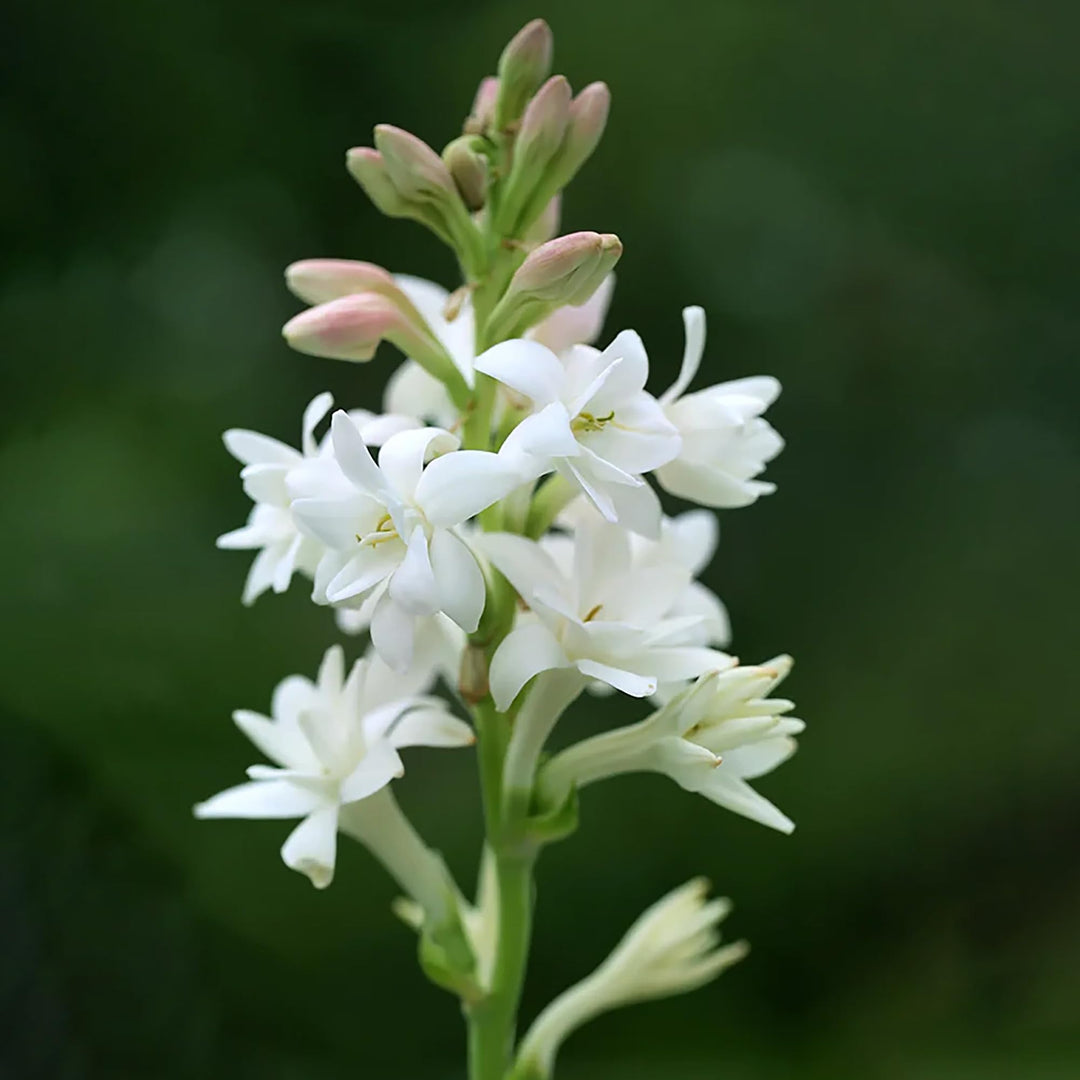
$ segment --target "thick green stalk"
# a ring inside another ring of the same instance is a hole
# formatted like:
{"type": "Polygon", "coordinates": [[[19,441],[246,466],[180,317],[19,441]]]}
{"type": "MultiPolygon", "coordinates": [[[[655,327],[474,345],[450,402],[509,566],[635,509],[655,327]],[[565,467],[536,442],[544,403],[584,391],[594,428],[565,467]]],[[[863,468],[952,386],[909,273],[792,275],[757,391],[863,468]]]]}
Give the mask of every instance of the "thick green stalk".
{"type": "Polygon", "coordinates": [[[494,856],[496,872],[498,934],[490,990],[485,998],[468,1009],[469,1039],[469,1080],[504,1080],[512,1064],[517,1014],[531,937],[534,850],[520,842],[520,822],[508,815],[502,799],[502,777],[510,726],[508,717],[497,712],[489,697],[474,707],[488,845],[494,856]]]}

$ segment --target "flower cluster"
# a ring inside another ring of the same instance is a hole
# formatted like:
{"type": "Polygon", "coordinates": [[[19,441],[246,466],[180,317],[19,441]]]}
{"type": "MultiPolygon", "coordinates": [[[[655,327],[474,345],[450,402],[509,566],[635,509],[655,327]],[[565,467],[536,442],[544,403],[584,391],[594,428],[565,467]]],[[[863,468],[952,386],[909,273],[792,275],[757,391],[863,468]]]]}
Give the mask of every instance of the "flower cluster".
{"type": "Polygon", "coordinates": [[[510,1045],[525,958],[533,863],[542,847],[574,830],[579,791],[595,781],[633,771],[659,772],[721,806],[786,833],[792,822],[748,784],[789,757],[802,724],[786,715],[792,703],[767,696],[791,667],[786,656],[755,667],[728,655],[730,628],[723,603],[697,578],[716,551],[718,510],[746,506],[774,488],[759,477],[783,443],[763,414],[780,390],[772,377],[746,378],[693,390],[705,351],[705,316],[699,306],[684,309],[686,348],[675,384],[654,395],[646,346],[635,330],[601,335],[623,246],[614,235],[583,231],[557,236],[560,192],[594,151],[607,119],[609,91],[596,82],[574,96],[565,77],[550,76],[551,32],[536,20],[506,46],[496,76],[483,80],[462,133],[439,154],[413,135],[385,124],[375,128],[374,145],[349,151],[348,169],[381,212],[421,223],[453,249],[465,282],[454,291],[364,262],[336,259],[300,260],[285,271],[288,288],[309,306],[285,324],[284,337],[300,353],[355,362],[371,361],[386,340],[405,358],[388,380],[381,410],[334,410],[330,394],[320,394],[304,409],[299,449],[249,430],[224,435],[253,505],[246,525],[219,538],[219,547],[256,551],[243,592],[245,604],[306,577],[315,603],[335,609],[340,630],[369,637],[368,651],[347,671],[342,647],[330,647],[315,682],[291,675],[274,692],[270,718],[239,710],[235,723],[274,765],[253,765],[247,782],[198,804],[198,816],[300,819],[281,849],[284,862],[322,888],[332,881],[339,833],[360,840],[408,894],[399,909],[420,934],[424,972],[462,997],[472,1026],[472,1080],[550,1076],[556,1050],[570,1030],[598,1011],[700,985],[742,955],[742,945],[718,950],[715,925],[727,910],[695,881],[649,909],[604,966],[545,1010],[513,1059],[510,1045]],[[478,743],[487,831],[484,888],[472,905],[397,805],[390,784],[404,773],[403,747],[463,748],[478,743]],[[545,759],[548,739],[565,710],[585,691],[653,701],[647,719],[596,735],[545,759]],[[661,491],[705,507],[667,517],[661,491]]]}

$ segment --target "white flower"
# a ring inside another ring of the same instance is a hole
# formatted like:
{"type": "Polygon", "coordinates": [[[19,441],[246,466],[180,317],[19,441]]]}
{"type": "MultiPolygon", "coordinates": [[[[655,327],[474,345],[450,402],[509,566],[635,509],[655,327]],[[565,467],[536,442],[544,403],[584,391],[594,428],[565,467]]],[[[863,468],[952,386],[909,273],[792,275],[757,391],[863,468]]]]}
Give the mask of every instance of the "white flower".
{"type": "MultiPolygon", "coordinates": [[[[237,725],[276,766],[256,765],[248,769],[249,782],[220,793],[195,807],[198,818],[303,818],[281,848],[282,859],[290,867],[307,875],[317,888],[327,887],[333,878],[336,854],[336,836],[342,809],[373,797],[404,772],[398,750],[408,746],[461,747],[474,742],[470,727],[450,714],[441,700],[414,694],[411,686],[374,657],[357,661],[346,679],[342,649],[336,645],[326,652],[315,683],[301,676],[289,676],[274,691],[270,718],[241,709],[233,715],[237,725]]],[[[384,818],[387,810],[385,798],[375,805],[384,818]]]]}
{"type": "Polygon", "coordinates": [[[747,783],[771,771],[796,751],[795,736],[805,728],[802,721],[782,715],[794,707],[791,701],[767,698],[768,693],[791,671],[791,658],[782,655],[761,666],[735,666],[725,671],[709,673],[642,723],[599,734],[562,752],[543,768],[540,782],[553,801],[561,800],[570,788],[628,772],[648,771],[666,774],[683,787],[733,811],[788,834],[795,824],[747,783]]]}
{"type": "Polygon", "coordinates": [[[531,457],[533,477],[553,469],[583,492],[606,519],[647,535],[657,536],[661,515],[659,500],[642,475],[676,458],[681,444],[677,429],[666,419],[657,401],[644,390],[649,365],[642,341],[634,331],[624,331],[602,352],[585,345],[572,346],[559,356],[535,340],[511,340],[494,346],[477,359],[475,367],[532,401],[536,413],[522,421],[505,442],[502,453],[519,456],[527,474],[531,457]]]}
{"type": "Polygon", "coordinates": [[[730,665],[730,658],[712,649],[686,643],[686,634],[703,621],[702,615],[669,615],[691,583],[690,569],[676,561],[659,561],[649,565],[635,565],[629,533],[600,521],[577,528],[572,542],[554,537],[544,545],[511,534],[487,534],[476,538],[477,545],[512,584],[530,608],[495,652],[490,669],[490,688],[497,707],[504,711],[531,677],[547,669],[574,667],[583,675],[639,698],[655,693],[659,683],[692,679],[707,670],[730,665]]]}
{"type": "Polygon", "coordinates": [[[706,900],[709,884],[699,877],[668,894],[640,916],[611,954],[593,973],[558,997],[540,1015],[524,1037],[513,1077],[525,1080],[547,1080],[552,1075],[557,1052],[568,1036],[588,1021],[605,1012],[634,1003],[686,993],[705,985],[746,955],[750,947],[742,941],[721,947],[720,924],[732,907],[726,898],[706,900]]]}
{"type": "MultiPolygon", "coordinates": [[[[406,275],[395,275],[394,280],[420,313],[468,382],[472,383],[475,358],[475,318],[470,297],[464,297],[454,319],[446,318],[451,296],[441,286],[426,280],[406,275]]],[[[389,379],[384,396],[384,409],[387,414],[416,417],[436,426],[451,429],[458,423],[459,413],[443,384],[413,360],[406,360],[389,379]]],[[[600,332],[614,286],[614,275],[609,275],[589,300],[581,306],[567,305],[558,309],[527,334],[558,353],[578,343],[591,343],[600,332]]]]}
{"type": "Polygon", "coordinates": [[[709,506],[731,508],[744,506],[775,490],[775,484],[755,479],[783,447],[783,440],[761,414],[777,398],[781,387],[776,379],[764,375],[722,383],[691,394],[683,394],[698,371],[705,344],[705,315],[701,307],[689,307],[683,310],[686,342],[681,371],[675,383],[659,398],[665,415],[681,435],[682,445],[677,457],[656,470],[657,481],[672,494],[709,506]]]}
{"type": "Polygon", "coordinates": [[[224,442],[230,453],[244,464],[241,475],[245,491],[254,503],[245,526],[220,536],[216,546],[226,549],[258,550],[244,586],[243,603],[250,604],[269,587],[278,593],[286,592],[295,571],[312,576],[324,549],[319,542],[301,532],[291,513],[287,479],[320,453],[313,432],[332,405],[332,396],[326,392],[315,397],[306,408],[303,416],[301,452],[273,438],[252,431],[232,429],[224,433],[224,442]]]}
{"type": "MultiPolygon", "coordinates": [[[[700,574],[710,563],[716,550],[719,537],[719,525],[715,514],[707,510],[695,509],[662,519],[659,541],[635,534],[629,539],[634,567],[643,568],[672,563],[683,566],[692,575],[700,574]]],[[[725,606],[716,594],[701,582],[692,579],[665,616],[698,616],[698,622],[687,624],[681,643],[726,647],[731,641],[730,621],[725,606]]],[[[584,499],[575,499],[558,518],[557,524],[571,530],[580,527],[596,527],[596,511],[584,499]]],[[[572,547],[572,542],[556,534],[549,534],[540,541],[558,560],[557,547],[572,547]]],[[[569,568],[572,564],[567,552],[559,564],[569,568]]]]}
{"type": "MultiPolygon", "coordinates": [[[[260,550],[249,571],[242,602],[249,604],[270,587],[278,594],[286,591],[296,571],[312,578],[326,548],[318,539],[304,531],[292,513],[292,504],[298,493],[323,496],[340,490],[347,483],[334,462],[327,440],[318,444],[313,433],[333,404],[332,396],[324,391],[310,402],[303,414],[301,448],[300,452],[269,436],[242,429],[227,430],[223,438],[228,451],[244,464],[241,475],[245,491],[255,504],[244,527],[218,537],[217,546],[224,549],[260,550]]],[[[416,420],[400,415],[378,415],[362,410],[349,412],[366,442],[375,446],[400,431],[419,426],[416,420]]]]}
{"type": "Polygon", "coordinates": [[[443,429],[429,428],[400,432],[383,443],[376,466],[354,421],[340,411],[333,416],[331,431],[334,458],[350,484],[344,493],[296,499],[292,510],[303,527],[322,541],[328,550],[317,567],[314,597],[322,603],[358,605],[371,598],[371,630],[374,647],[388,664],[402,671],[411,661],[416,620],[443,611],[468,634],[476,629],[485,604],[486,584],[473,553],[453,529],[503,496],[518,482],[515,474],[497,455],[481,451],[458,451],[458,439],[443,429]]]}

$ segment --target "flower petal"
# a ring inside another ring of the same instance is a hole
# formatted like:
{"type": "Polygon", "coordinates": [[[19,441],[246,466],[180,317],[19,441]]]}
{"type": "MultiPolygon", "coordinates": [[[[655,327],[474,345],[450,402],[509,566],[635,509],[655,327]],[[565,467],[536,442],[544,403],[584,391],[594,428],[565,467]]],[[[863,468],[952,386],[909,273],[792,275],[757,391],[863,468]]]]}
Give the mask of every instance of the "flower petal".
{"type": "Polygon", "coordinates": [[[427,707],[407,710],[390,731],[389,740],[394,747],[422,746],[448,748],[456,748],[471,745],[475,742],[475,736],[471,726],[439,707],[427,707]]]}
{"type": "Polygon", "coordinates": [[[442,429],[428,427],[402,431],[388,439],[381,448],[378,461],[380,469],[397,494],[404,498],[411,498],[421,477],[425,462],[430,456],[456,450],[461,442],[456,436],[442,429]]]}
{"type": "Polygon", "coordinates": [[[674,383],[661,397],[661,403],[666,404],[676,399],[686,391],[698,370],[704,350],[706,335],[706,321],[704,309],[699,306],[690,306],[683,309],[682,315],[684,324],[685,344],[680,373],[674,383]]]}
{"type": "Polygon", "coordinates": [[[655,693],[657,686],[657,679],[587,659],[576,660],[574,665],[582,674],[605,683],[630,696],[638,698],[646,697],[655,693]]]}
{"type": "Polygon", "coordinates": [[[387,486],[386,481],[367,448],[357,426],[345,411],[339,410],[334,413],[331,423],[331,435],[334,452],[340,467],[350,481],[365,493],[378,498],[384,496],[387,486]]]}
{"type": "Polygon", "coordinates": [[[302,457],[296,450],[274,438],[255,432],[243,429],[230,429],[223,434],[223,441],[230,454],[245,465],[260,464],[276,464],[290,466],[296,464],[302,457]]]}
{"type": "Polygon", "coordinates": [[[303,453],[307,456],[313,456],[317,451],[317,446],[314,436],[314,430],[325,417],[333,404],[333,395],[329,392],[325,391],[315,396],[305,409],[302,421],[302,443],[303,453]]]}
{"type": "Polygon", "coordinates": [[[313,789],[298,785],[288,780],[270,780],[249,782],[227,789],[196,805],[194,811],[196,818],[288,819],[306,815],[325,804],[325,799],[313,789]]]}
{"type": "Polygon", "coordinates": [[[457,450],[437,458],[426,467],[415,489],[415,502],[423,511],[429,522],[436,527],[461,524],[506,495],[520,483],[520,477],[508,462],[493,453],[476,450],[457,450]]]}
{"type": "Polygon", "coordinates": [[[369,746],[366,754],[350,775],[342,782],[340,790],[340,800],[342,804],[358,801],[371,795],[404,774],[404,767],[396,750],[389,741],[380,739],[375,741],[369,746]]]}
{"type": "Polygon", "coordinates": [[[439,608],[439,593],[429,554],[428,541],[422,526],[417,525],[409,538],[405,557],[391,577],[389,587],[390,597],[408,613],[420,616],[434,614],[439,608]]]}
{"type": "Polygon", "coordinates": [[[338,807],[333,804],[312,813],[291,832],[281,849],[281,856],[286,865],[308,877],[312,884],[319,889],[327,887],[332,881],[335,867],[338,807]]]}
{"type": "Polygon", "coordinates": [[[480,355],[475,362],[476,369],[529,398],[539,407],[558,401],[565,379],[565,370],[553,351],[539,342],[523,339],[514,339],[497,344],[480,355]]]}
{"type": "Polygon", "coordinates": [[[372,644],[381,659],[394,670],[404,674],[412,661],[415,630],[415,618],[398,606],[388,595],[384,595],[375,608],[370,629],[372,644]]]}
{"type": "Polygon", "coordinates": [[[540,544],[524,537],[507,533],[483,533],[475,537],[474,544],[510,582],[518,593],[528,602],[539,587],[558,595],[564,591],[565,581],[556,563],[540,544]]]}
{"type": "Polygon", "coordinates": [[[486,587],[483,574],[473,553],[460,538],[447,529],[435,529],[430,544],[430,557],[438,599],[438,607],[468,634],[476,630],[486,602],[486,587]]]}
{"type": "Polygon", "coordinates": [[[567,658],[556,638],[546,626],[539,622],[530,622],[517,627],[501,643],[492,660],[489,672],[489,683],[492,696],[499,711],[505,712],[528,681],[542,671],[570,666],[567,658]]]}
{"type": "Polygon", "coordinates": [[[639,335],[634,330],[623,330],[602,353],[600,359],[609,365],[602,385],[596,389],[585,403],[594,414],[602,415],[618,408],[619,404],[644,390],[648,375],[648,360],[644,345],[639,335]]]}

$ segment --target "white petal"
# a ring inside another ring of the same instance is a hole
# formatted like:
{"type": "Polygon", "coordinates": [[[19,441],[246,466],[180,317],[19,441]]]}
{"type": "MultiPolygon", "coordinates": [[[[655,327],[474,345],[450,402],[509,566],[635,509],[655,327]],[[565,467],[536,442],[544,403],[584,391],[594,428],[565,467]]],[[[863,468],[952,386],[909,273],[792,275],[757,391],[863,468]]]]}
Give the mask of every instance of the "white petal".
{"type": "Polygon", "coordinates": [[[542,671],[569,666],[569,662],[557,640],[548,628],[538,621],[518,626],[501,643],[492,660],[489,672],[489,682],[492,696],[499,711],[505,712],[528,681],[542,671]]]}
{"type": "Polygon", "coordinates": [[[223,440],[229,453],[245,465],[270,463],[285,465],[295,465],[301,456],[297,451],[276,439],[256,432],[242,429],[230,429],[224,433],[223,440]]]}
{"type": "Polygon", "coordinates": [[[382,405],[386,413],[417,417],[444,428],[452,427],[458,418],[458,412],[443,384],[414,361],[409,360],[398,367],[387,382],[382,405]]]}
{"type": "Polygon", "coordinates": [[[386,481],[368,450],[356,425],[343,410],[339,410],[332,416],[331,435],[335,456],[345,475],[358,487],[367,494],[382,498],[386,489],[386,481]]]}
{"type": "Polygon", "coordinates": [[[455,319],[449,322],[444,315],[449,297],[448,293],[440,286],[427,280],[406,275],[395,275],[395,281],[426,320],[434,333],[448,351],[455,365],[471,389],[474,384],[473,360],[475,355],[475,343],[474,316],[470,300],[466,300],[455,319]]]}
{"type": "Polygon", "coordinates": [[[324,391],[313,398],[304,411],[302,423],[302,444],[304,455],[313,456],[317,450],[314,434],[315,429],[333,405],[333,397],[331,393],[324,391]]]}
{"type": "Polygon", "coordinates": [[[258,463],[245,466],[241,473],[244,491],[254,503],[267,503],[277,506],[284,507],[288,505],[289,495],[286,483],[288,467],[274,463],[258,463]]]}
{"type": "Polygon", "coordinates": [[[612,501],[619,524],[640,535],[653,539],[659,539],[662,517],[662,508],[658,497],[653,489],[647,482],[638,487],[612,484],[606,488],[606,493],[612,501]]]}
{"type": "Polygon", "coordinates": [[[603,415],[618,408],[619,403],[639,393],[644,389],[648,376],[648,360],[644,345],[639,335],[630,329],[620,332],[608,347],[602,351],[602,359],[611,364],[602,386],[595,391],[587,403],[594,415],[603,415]]]}
{"type": "Polygon", "coordinates": [[[390,579],[389,593],[394,602],[413,615],[430,615],[439,609],[439,594],[429,555],[428,542],[423,527],[418,525],[410,536],[405,557],[390,579]]]}
{"type": "Polygon", "coordinates": [[[233,714],[233,719],[237,726],[266,757],[287,768],[297,768],[311,764],[311,755],[298,729],[294,726],[273,721],[259,714],[246,710],[236,710],[233,714]]]}
{"type": "Polygon", "coordinates": [[[283,546],[276,544],[263,549],[255,558],[246,577],[242,598],[242,604],[249,606],[264,592],[272,587],[278,559],[283,552],[283,546]]]}
{"type": "Polygon", "coordinates": [[[796,752],[797,744],[794,739],[786,737],[778,737],[765,739],[730,750],[725,756],[725,760],[734,774],[744,779],[753,780],[770,772],[789,758],[796,752]]]}
{"type": "Polygon", "coordinates": [[[486,351],[475,362],[475,369],[490,376],[533,401],[536,406],[543,406],[559,400],[565,377],[565,371],[557,356],[550,349],[536,341],[517,339],[501,342],[486,351]]]}
{"type": "Polygon", "coordinates": [[[592,660],[582,659],[576,661],[575,665],[580,672],[590,678],[596,679],[630,696],[639,698],[649,696],[656,692],[657,679],[641,675],[592,660]]]}
{"type": "Polygon", "coordinates": [[[387,740],[377,740],[370,745],[363,759],[341,785],[340,796],[342,804],[358,801],[371,795],[404,774],[404,767],[396,750],[387,740]]]}
{"type": "Polygon", "coordinates": [[[715,803],[776,830],[790,834],[794,829],[794,823],[775,806],[746,783],[731,774],[722,766],[715,770],[706,785],[699,792],[715,803]]]}
{"type": "Polygon", "coordinates": [[[537,542],[510,533],[487,533],[478,535],[474,541],[475,545],[510,582],[518,593],[528,602],[539,587],[557,594],[564,590],[565,580],[554,560],[537,542]]]}
{"type": "Polygon", "coordinates": [[[305,816],[325,803],[324,798],[311,789],[297,785],[287,780],[272,780],[245,783],[226,790],[195,806],[194,811],[196,818],[285,819],[305,816]]]}
{"type": "Polygon", "coordinates": [[[311,814],[292,831],[282,847],[281,856],[286,865],[308,877],[315,887],[321,889],[327,887],[333,879],[336,857],[337,819],[338,809],[335,804],[323,808],[311,814]]]}
{"type": "Polygon", "coordinates": [[[426,467],[415,490],[415,500],[431,524],[437,527],[461,524],[506,495],[520,483],[520,478],[513,468],[496,454],[477,450],[458,450],[437,458],[426,467]]]}
{"type": "Polygon", "coordinates": [[[555,402],[545,406],[540,412],[526,418],[508,436],[499,451],[499,457],[509,462],[525,479],[534,479],[551,470],[553,458],[578,456],[582,451],[571,427],[570,415],[561,403],[555,402]]]}
{"type": "Polygon", "coordinates": [[[486,602],[486,588],[483,574],[473,554],[462,540],[447,529],[436,529],[432,537],[430,547],[431,565],[438,597],[438,607],[468,634],[476,630],[486,602]]]}
{"type": "Polygon", "coordinates": [[[706,322],[704,309],[698,306],[690,306],[683,309],[685,344],[680,373],[675,382],[662,396],[660,400],[665,404],[676,399],[685,392],[697,373],[704,350],[706,334],[706,322]]]}
{"type": "Polygon", "coordinates": [[[399,672],[406,672],[412,660],[415,629],[415,619],[396,604],[388,595],[384,595],[374,610],[371,626],[371,636],[372,644],[381,659],[389,666],[399,672]]]}
{"type": "Polygon", "coordinates": [[[426,459],[432,455],[455,450],[460,444],[459,439],[447,431],[437,428],[418,428],[398,433],[385,442],[379,454],[378,464],[380,469],[395,491],[404,498],[411,498],[421,477],[426,459]]]}
{"type": "Polygon", "coordinates": [[[334,605],[360,596],[384,582],[401,565],[401,545],[394,543],[360,549],[335,575],[326,585],[326,599],[334,605]]]}
{"type": "Polygon", "coordinates": [[[471,745],[476,741],[471,726],[450,714],[443,708],[428,707],[408,710],[390,732],[389,741],[395,747],[422,746],[448,748],[456,748],[471,745]]]}

